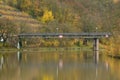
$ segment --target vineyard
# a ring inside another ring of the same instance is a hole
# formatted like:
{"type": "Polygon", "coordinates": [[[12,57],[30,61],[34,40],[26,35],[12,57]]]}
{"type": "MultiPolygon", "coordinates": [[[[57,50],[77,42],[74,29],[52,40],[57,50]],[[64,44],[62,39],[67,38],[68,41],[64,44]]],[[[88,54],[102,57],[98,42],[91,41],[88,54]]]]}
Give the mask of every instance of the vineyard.
{"type": "MultiPolygon", "coordinates": [[[[40,22],[35,19],[34,20],[31,16],[24,12],[20,12],[20,11],[5,4],[1,3],[0,4],[0,13],[2,16],[2,18],[7,19],[13,22],[14,22],[14,24],[18,25],[22,25],[18,27],[25,28],[25,27],[29,28],[30,31],[27,32],[36,32],[40,26],[41,27],[42,27],[40,23],[40,22]]],[[[26,32],[28,31],[26,30],[25,30],[26,32]]]]}

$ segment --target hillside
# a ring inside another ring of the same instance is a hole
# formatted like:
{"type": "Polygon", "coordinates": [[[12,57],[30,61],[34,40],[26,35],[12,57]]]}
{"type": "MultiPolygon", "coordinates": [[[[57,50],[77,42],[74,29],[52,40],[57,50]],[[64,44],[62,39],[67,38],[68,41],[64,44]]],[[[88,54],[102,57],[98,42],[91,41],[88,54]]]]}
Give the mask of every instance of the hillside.
{"type": "Polygon", "coordinates": [[[22,32],[33,32],[31,33],[37,32],[38,28],[42,26],[41,25],[39,21],[35,19],[31,18],[33,17],[24,12],[20,12],[18,9],[14,8],[2,3],[1,1],[0,5],[0,9],[1,19],[0,17],[1,20],[5,20],[5,19],[10,21],[17,27],[19,31],[17,32],[21,32],[20,29],[21,27],[23,29],[22,32]]]}
{"type": "Polygon", "coordinates": [[[107,1],[101,0],[68,0],[54,0],[56,1],[50,0],[33,0],[35,1],[29,0],[20,1],[22,0],[5,0],[5,3],[4,0],[3,1],[4,4],[1,4],[0,12],[6,16],[7,17],[16,21],[18,21],[26,23],[26,24],[29,23],[29,25],[39,26],[39,22],[44,23],[45,26],[47,27],[48,31],[55,32],[55,27],[59,27],[61,33],[62,32],[78,32],[82,31],[88,32],[95,31],[97,26],[98,30],[99,31],[105,31],[109,32],[109,31],[113,33],[118,31],[115,29],[119,29],[118,26],[120,26],[119,21],[119,14],[120,12],[119,7],[120,1],[118,0],[105,0],[107,1]],[[7,5],[5,8],[5,4],[15,7],[18,10],[12,9],[14,10],[10,9],[9,8],[7,5]],[[34,18],[38,20],[35,20],[30,18],[32,17],[34,18]],[[28,16],[26,13],[30,14],[31,16],[28,16]],[[18,12],[21,11],[22,11],[22,13],[18,12]],[[9,10],[5,10],[8,8],[9,10]]]}

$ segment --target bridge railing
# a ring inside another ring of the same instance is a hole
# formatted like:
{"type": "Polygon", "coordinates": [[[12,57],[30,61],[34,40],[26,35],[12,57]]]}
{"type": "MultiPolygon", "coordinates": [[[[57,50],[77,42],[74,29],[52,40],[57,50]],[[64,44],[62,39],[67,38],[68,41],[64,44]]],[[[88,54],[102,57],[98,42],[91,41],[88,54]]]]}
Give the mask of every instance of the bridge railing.
{"type": "Polygon", "coordinates": [[[29,33],[23,33],[18,35],[19,38],[32,38],[36,37],[47,38],[98,38],[107,37],[111,36],[111,33],[103,32],[100,33],[94,32],[90,33],[33,33],[35,34],[29,33]]]}

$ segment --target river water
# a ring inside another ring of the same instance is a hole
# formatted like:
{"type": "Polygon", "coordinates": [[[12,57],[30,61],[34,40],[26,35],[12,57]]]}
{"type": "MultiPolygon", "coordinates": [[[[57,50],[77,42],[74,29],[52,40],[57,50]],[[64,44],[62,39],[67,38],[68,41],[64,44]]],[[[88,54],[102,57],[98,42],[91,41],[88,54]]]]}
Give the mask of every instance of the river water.
{"type": "Polygon", "coordinates": [[[120,60],[118,59],[114,59],[104,56],[100,55],[99,58],[96,59],[93,53],[89,51],[71,52],[67,52],[60,51],[62,52],[58,52],[52,51],[54,52],[5,52],[1,52],[0,59],[0,80],[120,80],[120,60]]]}

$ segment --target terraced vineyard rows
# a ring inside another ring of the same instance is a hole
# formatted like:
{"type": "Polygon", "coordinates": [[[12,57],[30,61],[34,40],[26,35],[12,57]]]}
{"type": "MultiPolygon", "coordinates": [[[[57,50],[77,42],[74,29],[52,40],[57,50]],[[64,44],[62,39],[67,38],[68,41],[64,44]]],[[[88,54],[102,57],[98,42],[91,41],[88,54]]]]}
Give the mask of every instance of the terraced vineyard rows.
{"type": "Polygon", "coordinates": [[[41,26],[40,22],[35,19],[34,19],[29,15],[27,13],[21,12],[18,10],[9,6],[2,3],[0,3],[0,13],[2,16],[3,17],[10,20],[15,22],[16,23],[20,24],[24,24],[24,28],[26,26],[32,29],[33,28],[35,32],[40,26],[41,28],[41,26]]]}

